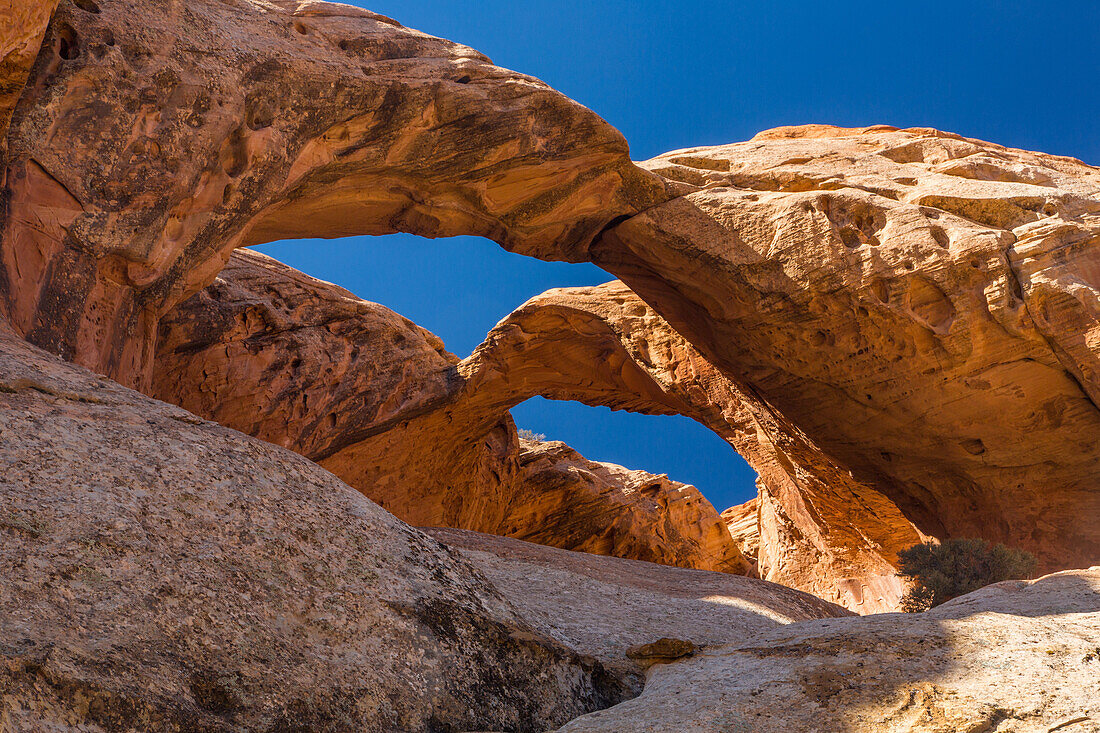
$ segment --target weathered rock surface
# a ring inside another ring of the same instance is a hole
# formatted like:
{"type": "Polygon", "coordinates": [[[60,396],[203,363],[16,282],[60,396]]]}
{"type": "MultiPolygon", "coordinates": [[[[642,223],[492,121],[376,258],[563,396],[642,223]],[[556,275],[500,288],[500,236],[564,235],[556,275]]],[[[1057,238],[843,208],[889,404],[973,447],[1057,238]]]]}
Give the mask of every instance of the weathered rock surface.
{"type": "MultiPolygon", "coordinates": [[[[521,443],[506,409],[535,393],[559,394],[570,386],[561,376],[544,385],[530,379],[519,393],[511,381],[486,380],[445,351],[439,339],[384,307],[361,300],[341,288],[310,278],[264,255],[245,250],[235,253],[215,283],[180,306],[162,322],[152,394],[214,421],[293,450],[320,462],[409,523],[456,527],[511,536],[564,548],[710,570],[747,572],[747,565],[714,509],[695,488],[653,474],[590,461],[560,443],[521,443]]],[[[618,399],[639,402],[636,394],[624,387],[618,399]]],[[[504,367],[514,377],[523,369],[519,361],[504,367]]],[[[578,363],[566,377],[581,380],[578,363]]],[[[574,387],[579,396],[586,387],[584,378],[574,387]]]]}
{"type": "Polygon", "coordinates": [[[583,260],[590,242],[608,223],[668,197],[659,179],[631,165],[624,138],[599,117],[533,78],[498,68],[471,48],[428,36],[361,8],[304,0],[195,0],[181,13],[175,0],[113,0],[107,3],[65,0],[54,15],[9,130],[4,196],[0,310],[20,334],[46,349],[129,385],[148,390],[158,319],[176,304],[211,282],[235,247],[291,237],[409,232],[430,237],[471,234],[492,238],[511,250],[551,259],[583,260]]]}
{"type": "Polygon", "coordinates": [[[787,624],[810,619],[851,617],[852,613],[808,594],[752,578],[565,551],[503,537],[453,529],[427,528],[423,530],[448,546],[456,549],[518,607],[525,619],[539,631],[600,660],[609,669],[637,670],[637,661],[631,661],[630,650],[670,637],[700,649],[739,641],[787,624]]]}
{"type": "MultiPolygon", "coordinates": [[[[0,151],[3,150],[3,141],[13,111],[22,92],[32,65],[38,54],[49,20],[58,0],[11,0],[0,17],[0,151]]],[[[96,6],[88,0],[81,0],[89,9],[96,6]]],[[[65,40],[63,33],[59,41],[65,40]]]]}
{"type": "Polygon", "coordinates": [[[1031,583],[1011,581],[991,586],[923,614],[885,614],[870,617],[802,622],[760,633],[737,644],[708,648],[690,658],[652,668],[641,696],[612,708],[583,717],[561,728],[566,733],[683,731],[687,733],[725,731],[761,733],[953,733],[957,731],[1016,731],[1020,733],[1088,733],[1100,728],[1100,568],[1049,575],[1031,583]]]}
{"type": "MultiPolygon", "coordinates": [[[[924,532],[936,536],[979,536],[1032,550],[1049,569],[1086,566],[1100,557],[1100,412],[1096,405],[1100,387],[1100,171],[1075,160],[1016,150],[931,130],[843,129],[815,126],[769,131],[746,143],[671,152],[644,165],[681,185],[685,194],[611,228],[591,251],[594,261],[621,277],[725,375],[736,377],[807,437],[821,456],[891,501],[924,532]]],[[[776,505],[792,506],[786,495],[776,505]]]]}
{"type": "Polygon", "coordinates": [[[229,730],[543,730],[623,698],[633,683],[534,629],[474,567],[427,536],[405,525],[306,459],[135,393],[40,351],[4,331],[0,338],[0,577],[0,727],[3,731],[229,730]]]}

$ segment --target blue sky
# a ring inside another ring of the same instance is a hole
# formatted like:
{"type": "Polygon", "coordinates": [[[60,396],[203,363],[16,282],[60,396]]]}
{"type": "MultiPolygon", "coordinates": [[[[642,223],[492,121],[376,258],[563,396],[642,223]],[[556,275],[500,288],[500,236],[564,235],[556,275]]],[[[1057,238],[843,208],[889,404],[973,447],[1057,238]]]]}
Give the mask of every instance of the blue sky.
{"type": "MultiPolygon", "coordinates": [[[[747,139],[761,129],[790,124],[930,126],[1017,147],[1073,156],[1100,165],[1100,2],[897,2],[696,2],[536,0],[480,0],[475,4],[444,0],[354,0],[354,4],[394,17],[405,25],[475,47],[500,65],[537,76],[600,114],[624,133],[637,160],[673,149],[747,139]]],[[[383,303],[440,335],[454,353],[465,357],[495,323],[528,298],[551,287],[596,284],[612,278],[593,266],[540,262],[505,252],[489,241],[470,238],[430,241],[403,235],[267,244],[262,251],[315,276],[338,283],[366,299],[383,303]]],[[[719,510],[752,497],[754,474],[726,444],[704,428],[684,418],[641,416],[537,399],[513,409],[517,424],[568,442],[589,457],[661,473],[697,485],[719,510]]]]}

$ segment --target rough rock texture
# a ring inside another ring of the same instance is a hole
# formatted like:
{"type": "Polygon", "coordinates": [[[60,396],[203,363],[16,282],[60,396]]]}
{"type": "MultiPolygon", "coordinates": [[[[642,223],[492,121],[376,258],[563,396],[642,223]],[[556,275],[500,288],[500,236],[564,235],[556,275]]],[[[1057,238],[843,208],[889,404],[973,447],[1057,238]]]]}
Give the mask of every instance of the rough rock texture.
{"type": "MultiPolygon", "coordinates": [[[[49,20],[58,0],[10,0],[0,18],[0,153],[3,149],[3,141],[13,111],[23,90],[32,65],[39,52],[49,20]]],[[[81,4],[89,8],[97,7],[89,0],[81,0],[81,4]]]]}
{"type": "Polygon", "coordinates": [[[518,607],[524,618],[539,631],[600,660],[609,669],[637,672],[636,662],[630,661],[630,649],[672,637],[701,648],[736,642],[789,623],[811,619],[848,617],[852,613],[808,594],[752,578],[565,551],[508,538],[454,529],[427,528],[423,530],[448,546],[456,549],[518,607]]]}
{"type": "Polygon", "coordinates": [[[746,572],[749,568],[714,509],[695,488],[656,475],[587,460],[560,443],[520,443],[507,408],[525,399],[511,386],[492,382],[469,384],[462,367],[436,337],[382,306],[362,301],[341,288],[316,280],[256,252],[236,252],[215,283],[180,306],[162,322],[152,394],[222,424],[289,448],[323,464],[401,518],[414,524],[450,526],[501,534],[565,548],[710,570],[746,572]]]}
{"type": "Polygon", "coordinates": [[[4,196],[0,308],[21,335],[48,350],[132,386],[147,389],[159,316],[213,280],[234,247],[296,236],[337,236],[405,231],[432,237],[468,234],[488,236],[509,249],[550,259],[583,260],[591,240],[610,222],[667,197],[663,182],[631,165],[624,138],[597,116],[531,77],[500,69],[470,48],[404,28],[398,22],[356,7],[303,0],[192,0],[184,13],[176,0],[63,0],[54,16],[9,130],[4,196]]]}
{"type": "Polygon", "coordinates": [[[935,536],[979,536],[1036,551],[1047,568],[1080,567],[1100,559],[1100,411],[1096,406],[1100,388],[1100,171],[1075,160],[1015,150],[931,130],[811,128],[771,130],[746,143],[671,152],[644,165],[681,185],[685,194],[610,229],[592,251],[594,261],[620,276],[726,375],[734,375],[811,440],[821,456],[895,503],[922,531],[935,536]]]}
{"type": "Polygon", "coordinates": [[[562,727],[563,733],[678,731],[697,733],[724,731],[743,733],[946,733],[987,731],[1094,733],[1100,729],[1100,568],[1049,575],[1031,583],[1011,581],[991,586],[923,614],[884,614],[871,617],[804,622],[766,631],[735,645],[709,648],[689,659],[652,668],[641,696],[610,709],[588,715],[562,727]]]}
{"type": "Polygon", "coordinates": [[[306,459],[135,393],[40,351],[7,333],[0,336],[0,575],[0,729],[6,731],[239,730],[542,730],[621,699],[633,684],[534,629],[474,567],[427,536],[405,525],[306,459]]]}
{"type": "Polygon", "coordinates": [[[695,487],[644,471],[627,469],[614,464],[588,460],[560,441],[538,442],[521,440],[518,458],[518,474],[502,525],[495,528],[495,533],[545,545],[615,557],[742,574],[749,572],[749,564],[729,535],[714,508],[695,487]]]}

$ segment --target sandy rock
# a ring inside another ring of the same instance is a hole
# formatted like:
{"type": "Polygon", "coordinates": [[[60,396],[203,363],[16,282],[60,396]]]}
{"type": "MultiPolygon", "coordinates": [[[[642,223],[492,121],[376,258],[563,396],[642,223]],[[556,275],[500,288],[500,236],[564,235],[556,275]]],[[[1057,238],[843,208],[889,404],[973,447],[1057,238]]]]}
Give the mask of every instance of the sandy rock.
{"type": "MultiPolygon", "coordinates": [[[[533,78],[502,69],[468,47],[422,34],[360,8],[302,0],[194,0],[181,13],[176,0],[115,0],[99,3],[63,2],[54,16],[9,130],[0,308],[18,332],[39,346],[132,386],[148,389],[158,319],[170,308],[211,282],[235,247],[286,238],[410,232],[431,237],[469,234],[490,237],[509,249],[550,259],[584,260],[590,241],[610,222],[667,197],[659,179],[632,166],[623,137],[593,113],[533,78]]],[[[18,35],[30,38],[33,24],[18,35]]]]}
{"type": "Polygon", "coordinates": [[[993,731],[1089,733],[1100,729],[1100,568],[1054,574],[1029,583],[1012,581],[991,586],[923,614],[895,614],[797,623],[764,632],[741,644],[709,648],[689,659],[652,668],[642,695],[608,710],[589,714],[561,728],[564,733],[683,731],[687,733],[720,731],[834,733],[953,733],[957,731],[993,731]]]}
{"type": "Polygon", "coordinates": [[[404,524],[306,459],[120,387],[5,334],[0,337],[0,577],[0,730],[9,731],[205,730],[542,730],[621,699],[634,684],[533,628],[473,566],[428,537],[404,524]]]}
{"type": "Polygon", "coordinates": [[[506,409],[522,399],[511,385],[483,380],[471,386],[460,365],[435,336],[382,306],[362,301],[341,288],[310,278],[261,254],[244,250],[235,253],[215,283],[180,306],[162,321],[152,394],[226,426],[289,448],[321,463],[404,520],[421,525],[451,526],[506,535],[563,548],[711,570],[745,572],[749,569],[713,508],[695,488],[654,474],[587,460],[561,443],[521,443],[506,409]]]}
{"type": "MultiPolygon", "coordinates": [[[[747,143],[670,152],[644,165],[691,191],[612,228],[592,250],[593,260],[622,278],[723,373],[737,378],[806,436],[822,456],[895,504],[922,532],[940,537],[979,536],[1035,551],[1048,569],[1086,566],[1100,558],[1100,414],[1098,407],[1100,304],[1100,171],[1073,159],[1015,150],[932,130],[841,129],[816,126],[764,133],[747,143]]],[[[775,496],[777,507],[789,511],[794,495],[775,496]]]]}

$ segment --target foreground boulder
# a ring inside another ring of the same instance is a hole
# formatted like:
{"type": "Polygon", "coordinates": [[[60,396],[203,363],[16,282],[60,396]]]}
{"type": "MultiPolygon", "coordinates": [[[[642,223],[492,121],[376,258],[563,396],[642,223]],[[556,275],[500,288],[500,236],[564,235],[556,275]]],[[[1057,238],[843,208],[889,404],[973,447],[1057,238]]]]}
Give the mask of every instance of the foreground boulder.
{"type": "MultiPolygon", "coordinates": [[[[82,0],[58,6],[11,122],[5,174],[0,309],[20,334],[42,347],[133,387],[148,388],[158,319],[174,305],[211,282],[235,247],[291,237],[409,232],[430,237],[470,234],[490,237],[509,249],[550,259],[582,260],[592,239],[610,222],[667,197],[659,179],[632,166],[623,137],[595,114],[531,77],[501,69],[473,49],[423,34],[358,7],[305,0],[192,0],[183,13],[175,0],[82,0]]],[[[32,38],[36,24],[28,23],[19,37],[32,38]]],[[[28,20],[48,17],[48,7],[28,20]]]]}
{"type": "Polygon", "coordinates": [[[714,731],[835,733],[953,733],[957,731],[1088,732],[1100,729],[1100,569],[1059,573],[1031,582],[1011,581],[988,587],[923,614],[884,614],[871,617],[803,622],[760,633],[734,645],[711,647],[687,659],[653,667],[641,696],[611,709],[587,715],[561,728],[562,733],[661,732],[710,733],[714,731]]]}
{"type": "MultiPolygon", "coordinates": [[[[578,361],[557,376],[525,357],[500,349],[460,363],[435,336],[383,306],[361,300],[344,289],[313,279],[261,254],[244,250],[235,253],[214,284],[182,304],[162,321],[152,393],[204,417],[303,454],[321,464],[401,518],[415,525],[448,526],[506,535],[558,547],[709,570],[743,573],[751,569],[714,509],[694,487],[642,471],[589,461],[560,443],[523,442],[519,438],[507,409],[535,394],[578,398],[600,405],[615,397],[627,406],[647,404],[628,384],[595,393],[578,361]]],[[[560,350],[565,360],[572,360],[569,341],[582,345],[585,336],[557,333],[541,347],[560,350]]]]}
{"type": "Polygon", "coordinates": [[[459,556],[404,524],[306,459],[140,395],[59,360],[7,334],[0,336],[0,619],[0,729],[16,731],[198,730],[213,731],[365,730],[542,730],[621,700],[636,684],[532,628],[492,584],[459,556]]]}

